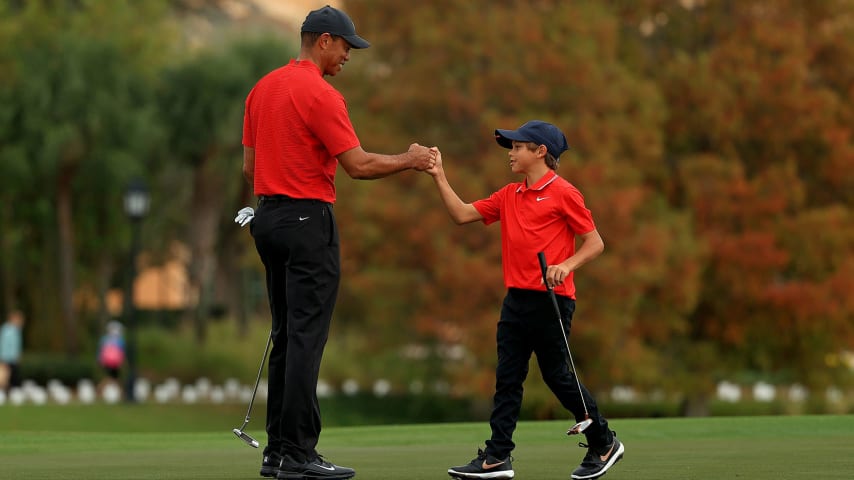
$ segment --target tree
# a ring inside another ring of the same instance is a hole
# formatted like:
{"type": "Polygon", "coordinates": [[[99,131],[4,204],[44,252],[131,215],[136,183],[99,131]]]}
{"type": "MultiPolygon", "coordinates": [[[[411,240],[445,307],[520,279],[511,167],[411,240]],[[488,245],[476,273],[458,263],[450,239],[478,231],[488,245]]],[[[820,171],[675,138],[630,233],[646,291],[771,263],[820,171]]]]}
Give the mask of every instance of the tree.
{"type": "Polygon", "coordinates": [[[83,272],[103,280],[109,276],[124,236],[107,234],[123,230],[117,199],[129,175],[145,173],[144,163],[157,132],[147,98],[150,93],[147,83],[152,42],[146,40],[152,28],[142,26],[159,15],[159,9],[120,1],[108,7],[96,2],[71,3],[31,2],[3,17],[3,32],[7,36],[2,56],[11,73],[4,86],[2,156],[10,169],[9,182],[27,181],[3,191],[9,204],[16,202],[23,207],[5,212],[3,229],[11,232],[6,246],[23,254],[11,265],[5,265],[4,297],[11,298],[18,289],[28,292],[34,332],[46,333],[43,338],[61,339],[67,354],[78,354],[80,345],[75,297],[79,291],[77,258],[90,259],[99,267],[83,272]],[[57,302],[52,301],[43,292],[58,292],[57,302]],[[59,318],[62,328],[52,325],[52,320],[59,318]],[[39,285],[38,289],[25,288],[25,284],[39,285]]]}
{"type": "Polygon", "coordinates": [[[825,358],[842,350],[852,336],[852,310],[832,294],[844,284],[850,262],[825,260],[851,257],[851,229],[839,228],[839,221],[850,215],[850,177],[840,173],[852,167],[850,87],[854,77],[828,64],[848,47],[854,29],[841,13],[850,8],[850,2],[752,1],[748,2],[713,2],[688,10],[674,4],[648,8],[648,18],[667,18],[639,43],[647,48],[637,65],[658,81],[671,109],[665,128],[667,143],[666,156],[675,173],[669,190],[672,204],[692,211],[697,235],[709,245],[708,263],[704,267],[702,290],[696,309],[692,312],[690,336],[676,346],[673,353],[691,359],[685,372],[695,378],[688,383],[687,411],[704,413],[716,380],[755,374],[776,381],[800,382],[817,389],[845,380],[843,369],[826,366],[825,358]],[[832,239],[821,243],[821,253],[816,255],[817,236],[832,239]],[[814,374],[820,365],[827,375],[814,374]]]}
{"type": "MultiPolygon", "coordinates": [[[[242,160],[241,142],[244,99],[260,76],[285,63],[291,47],[279,39],[266,37],[248,41],[234,42],[223,48],[214,47],[196,52],[165,70],[159,93],[161,117],[168,133],[167,143],[170,156],[163,164],[164,182],[174,182],[174,175],[178,172],[188,188],[189,196],[178,221],[186,230],[180,236],[186,239],[191,255],[189,266],[190,282],[193,289],[199,292],[197,305],[190,313],[198,342],[205,340],[205,324],[211,309],[219,260],[223,257],[234,274],[240,265],[228,260],[235,256],[235,250],[226,246],[234,244],[237,234],[246,234],[235,229],[232,214],[247,201],[245,183],[240,180],[240,167],[242,160]]],[[[241,281],[231,283],[239,296],[241,281]]],[[[229,275],[239,280],[240,275],[229,275]]]]}
{"type": "MultiPolygon", "coordinates": [[[[660,159],[664,145],[660,130],[665,118],[664,104],[654,85],[620,65],[617,19],[597,2],[446,2],[414,5],[389,2],[348,2],[347,7],[373,46],[352,56],[358,74],[340,79],[363,142],[373,149],[390,149],[395,138],[440,145],[452,183],[467,202],[487,195],[514,178],[506,174],[506,154],[492,140],[494,128],[513,128],[532,118],[546,119],[563,128],[573,149],[564,155],[558,172],[577,184],[585,195],[606,242],[606,254],[579,273],[579,309],[573,332],[581,368],[608,374],[589,376],[591,388],[600,388],[641,378],[649,385],[668,359],[654,348],[685,329],[685,314],[693,308],[699,286],[701,245],[692,235],[689,215],[668,208],[664,191],[652,187],[665,181],[667,171],[660,159]],[[630,359],[598,355],[616,349],[630,359]],[[656,307],[654,301],[673,302],[672,307],[656,307]]],[[[349,241],[342,249],[345,259],[361,266],[349,268],[342,290],[341,314],[366,319],[397,317],[398,327],[384,334],[428,343],[463,344],[471,353],[466,362],[447,364],[460,393],[473,389],[488,392],[493,386],[494,330],[502,294],[499,230],[476,225],[455,227],[446,219],[429,179],[414,174],[368,185],[339,182],[341,230],[349,241]],[[374,291],[389,289],[409,299],[401,309],[383,308],[368,301],[374,291]],[[347,309],[350,298],[362,299],[356,312],[347,309]]]]}

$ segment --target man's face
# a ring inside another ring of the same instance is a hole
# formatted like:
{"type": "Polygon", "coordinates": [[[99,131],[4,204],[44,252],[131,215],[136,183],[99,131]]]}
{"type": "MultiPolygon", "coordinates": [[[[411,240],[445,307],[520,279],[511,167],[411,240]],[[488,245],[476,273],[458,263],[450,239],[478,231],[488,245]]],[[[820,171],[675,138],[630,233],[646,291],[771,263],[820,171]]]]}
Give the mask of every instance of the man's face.
{"type": "Polygon", "coordinates": [[[328,34],[324,34],[320,39],[323,53],[323,74],[333,76],[337,75],[343,68],[344,64],[349,60],[349,54],[351,47],[349,43],[342,37],[334,37],[328,34]]]}

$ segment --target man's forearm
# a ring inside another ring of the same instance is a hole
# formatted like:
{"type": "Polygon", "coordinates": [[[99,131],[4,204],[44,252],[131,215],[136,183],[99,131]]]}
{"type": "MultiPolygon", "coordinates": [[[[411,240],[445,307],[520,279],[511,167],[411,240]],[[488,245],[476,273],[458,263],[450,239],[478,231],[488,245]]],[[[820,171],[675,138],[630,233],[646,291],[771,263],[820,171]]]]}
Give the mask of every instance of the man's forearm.
{"type": "Polygon", "coordinates": [[[364,160],[355,165],[348,170],[348,174],[355,179],[364,179],[366,180],[382,178],[414,167],[414,155],[409,152],[394,155],[390,155],[366,152],[364,160]]]}

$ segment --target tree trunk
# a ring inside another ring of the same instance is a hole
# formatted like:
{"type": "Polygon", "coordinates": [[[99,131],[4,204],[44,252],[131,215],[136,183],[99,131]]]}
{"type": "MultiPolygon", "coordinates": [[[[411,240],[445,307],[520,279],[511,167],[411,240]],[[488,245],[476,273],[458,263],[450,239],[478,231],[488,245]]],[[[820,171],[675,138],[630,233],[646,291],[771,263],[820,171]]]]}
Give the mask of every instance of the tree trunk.
{"type": "MultiPolygon", "coordinates": [[[[221,250],[226,253],[221,260],[218,290],[228,302],[229,312],[235,319],[238,334],[240,338],[245,338],[248,333],[248,324],[249,320],[248,311],[250,306],[247,300],[247,273],[243,265],[243,261],[245,245],[241,237],[250,235],[248,226],[241,228],[237,228],[232,232],[227,233],[222,240],[223,246],[221,250]]],[[[233,208],[235,212],[244,206],[249,205],[254,207],[254,196],[248,183],[242,182],[242,187],[238,202],[238,208],[233,208]]]]}
{"type": "Polygon", "coordinates": [[[193,188],[189,229],[189,240],[191,252],[191,259],[189,267],[190,284],[198,290],[198,305],[190,312],[196,339],[199,344],[204,344],[206,337],[206,324],[210,311],[215,274],[217,268],[216,247],[219,237],[219,222],[222,214],[223,198],[223,176],[216,173],[212,155],[199,163],[194,173],[193,188]]]}
{"type": "Polygon", "coordinates": [[[710,415],[709,400],[708,395],[700,393],[693,393],[695,394],[688,393],[683,400],[681,406],[680,405],[681,414],[686,417],[706,417],[710,415]]]}
{"type": "Polygon", "coordinates": [[[98,299],[98,318],[99,330],[102,330],[111,319],[111,315],[107,303],[107,297],[110,287],[110,280],[113,274],[113,267],[112,262],[108,256],[102,256],[99,260],[95,279],[98,299]]]}
{"type": "Polygon", "coordinates": [[[72,207],[72,190],[71,181],[73,177],[66,169],[60,169],[57,184],[56,211],[57,216],[59,289],[61,322],[63,326],[65,351],[72,356],[77,354],[79,349],[76,320],[73,303],[74,281],[74,237],[72,207]]]}
{"type": "MultiPolygon", "coordinates": [[[[244,291],[244,275],[240,263],[242,253],[240,243],[236,238],[236,234],[229,232],[222,236],[221,255],[219,261],[215,288],[216,296],[226,303],[228,314],[233,316],[236,320],[238,335],[243,339],[247,331],[245,298],[244,291]]],[[[243,231],[235,233],[248,233],[243,231]]]]}
{"type": "MultiPolygon", "coordinates": [[[[9,261],[10,255],[0,255],[0,314],[5,320],[5,313],[15,308],[13,291],[12,270],[11,262],[9,261]]],[[[11,225],[10,216],[11,205],[4,201],[0,207],[0,252],[15,252],[13,244],[12,236],[8,231],[10,228],[6,225],[11,225]]]]}

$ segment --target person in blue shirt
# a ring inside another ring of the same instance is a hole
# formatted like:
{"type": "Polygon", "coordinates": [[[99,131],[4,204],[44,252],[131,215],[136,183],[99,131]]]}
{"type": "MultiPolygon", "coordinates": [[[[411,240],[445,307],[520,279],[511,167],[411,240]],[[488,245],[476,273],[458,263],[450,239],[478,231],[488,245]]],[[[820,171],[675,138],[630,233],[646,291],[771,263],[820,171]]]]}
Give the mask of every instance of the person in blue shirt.
{"type": "Polygon", "coordinates": [[[22,331],[24,323],[24,316],[22,312],[18,310],[14,310],[9,313],[6,321],[0,329],[0,363],[7,372],[8,380],[7,390],[16,387],[20,387],[21,381],[19,365],[23,347],[22,331]]]}

